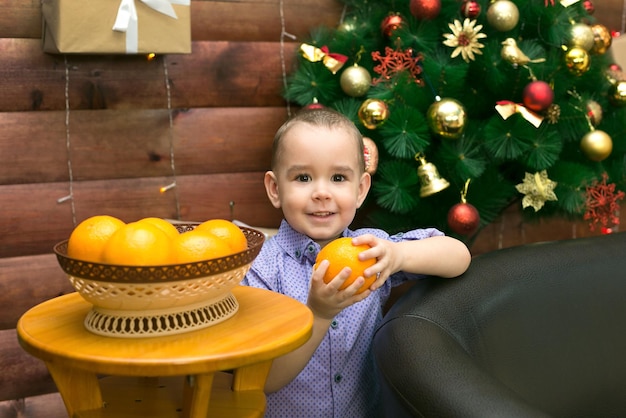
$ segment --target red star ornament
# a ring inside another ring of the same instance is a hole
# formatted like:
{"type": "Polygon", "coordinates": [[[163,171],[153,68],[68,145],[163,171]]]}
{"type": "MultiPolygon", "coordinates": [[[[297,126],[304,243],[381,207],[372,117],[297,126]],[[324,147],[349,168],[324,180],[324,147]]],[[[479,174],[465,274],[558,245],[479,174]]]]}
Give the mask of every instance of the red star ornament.
{"type": "Polygon", "coordinates": [[[607,184],[608,175],[604,172],[602,182],[595,182],[586,188],[586,206],[587,210],[582,218],[585,220],[590,220],[589,227],[591,231],[595,230],[596,225],[600,225],[602,229],[609,228],[620,223],[618,214],[619,208],[619,202],[625,197],[625,193],[622,191],[615,192],[615,183],[607,184]]]}

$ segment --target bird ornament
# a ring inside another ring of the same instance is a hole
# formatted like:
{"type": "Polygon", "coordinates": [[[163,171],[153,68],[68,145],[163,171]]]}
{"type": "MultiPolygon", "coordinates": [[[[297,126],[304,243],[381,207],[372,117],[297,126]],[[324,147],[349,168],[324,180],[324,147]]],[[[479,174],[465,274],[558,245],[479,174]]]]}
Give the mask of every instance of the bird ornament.
{"type": "Polygon", "coordinates": [[[502,42],[501,57],[508,62],[514,65],[518,65],[525,66],[529,63],[538,63],[545,62],[545,58],[541,58],[533,59],[529,58],[518,46],[516,41],[512,38],[507,38],[502,42]]]}

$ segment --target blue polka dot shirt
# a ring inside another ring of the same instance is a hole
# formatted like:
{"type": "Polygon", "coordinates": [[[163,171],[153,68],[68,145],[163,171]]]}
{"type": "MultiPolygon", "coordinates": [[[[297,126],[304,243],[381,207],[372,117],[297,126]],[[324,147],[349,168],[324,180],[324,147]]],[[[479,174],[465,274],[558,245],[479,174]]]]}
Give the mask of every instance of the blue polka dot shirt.
{"type": "MultiPolygon", "coordinates": [[[[278,391],[267,396],[266,417],[334,417],[339,418],[380,416],[380,405],[379,390],[375,375],[371,344],[375,331],[382,319],[382,310],[392,288],[409,279],[417,279],[423,276],[398,272],[390,277],[385,284],[364,300],[346,308],[334,318],[325,337],[305,368],[290,384],[278,391]]],[[[310,278],[320,246],[308,237],[293,230],[287,222],[283,219],[277,234],[266,242],[241,284],[267,289],[290,296],[303,303],[307,301],[310,278]]],[[[366,228],[353,231],[346,228],[342,235],[352,237],[369,233],[381,238],[393,241],[415,240],[444,234],[436,229],[419,229],[391,236],[382,230],[366,228]]]]}

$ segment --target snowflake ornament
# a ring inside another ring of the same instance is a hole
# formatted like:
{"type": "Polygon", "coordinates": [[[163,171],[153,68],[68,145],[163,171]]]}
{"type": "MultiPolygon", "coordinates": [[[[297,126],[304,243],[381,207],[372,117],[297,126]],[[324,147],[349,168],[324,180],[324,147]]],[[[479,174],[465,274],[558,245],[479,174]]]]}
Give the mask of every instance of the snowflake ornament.
{"type": "Polygon", "coordinates": [[[602,183],[596,182],[586,188],[586,206],[587,210],[582,218],[585,220],[590,220],[589,227],[592,232],[595,228],[596,224],[600,224],[602,228],[607,228],[620,224],[619,215],[619,202],[625,197],[625,193],[622,191],[615,192],[615,184],[605,184],[609,176],[604,172],[602,183]]]}
{"type": "Polygon", "coordinates": [[[455,48],[450,57],[455,58],[460,54],[465,62],[467,62],[475,60],[475,54],[483,54],[479,49],[485,47],[479,40],[488,36],[479,31],[484,27],[481,25],[476,25],[477,21],[466,18],[462,24],[458,19],[448,25],[452,32],[443,35],[446,39],[443,44],[450,47],[455,48]]]}
{"type": "Polygon", "coordinates": [[[403,51],[399,50],[394,50],[390,47],[385,47],[385,53],[384,57],[379,51],[372,52],[372,59],[381,63],[372,69],[381,76],[372,80],[372,84],[376,85],[381,82],[388,81],[401,72],[408,71],[416,83],[420,85],[424,83],[420,76],[422,69],[421,67],[422,55],[420,54],[415,55],[413,50],[409,48],[403,51]]]}
{"type": "Polygon", "coordinates": [[[558,183],[549,179],[546,170],[532,174],[527,172],[522,183],[515,186],[517,191],[525,195],[522,201],[522,205],[524,209],[530,205],[536,212],[542,208],[546,201],[554,201],[558,200],[554,190],[557,184],[558,183]]]}

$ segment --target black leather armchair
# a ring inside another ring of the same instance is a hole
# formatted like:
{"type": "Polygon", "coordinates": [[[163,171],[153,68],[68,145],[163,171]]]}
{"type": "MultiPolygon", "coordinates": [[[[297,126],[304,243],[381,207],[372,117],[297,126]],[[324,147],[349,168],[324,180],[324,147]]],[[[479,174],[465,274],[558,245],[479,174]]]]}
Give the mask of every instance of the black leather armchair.
{"type": "Polygon", "coordinates": [[[416,283],[388,312],[374,339],[374,352],[388,418],[412,416],[425,417],[626,417],[626,232],[609,235],[519,246],[476,256],[467,272],[455,279],[429,278],[416,283]]]}

